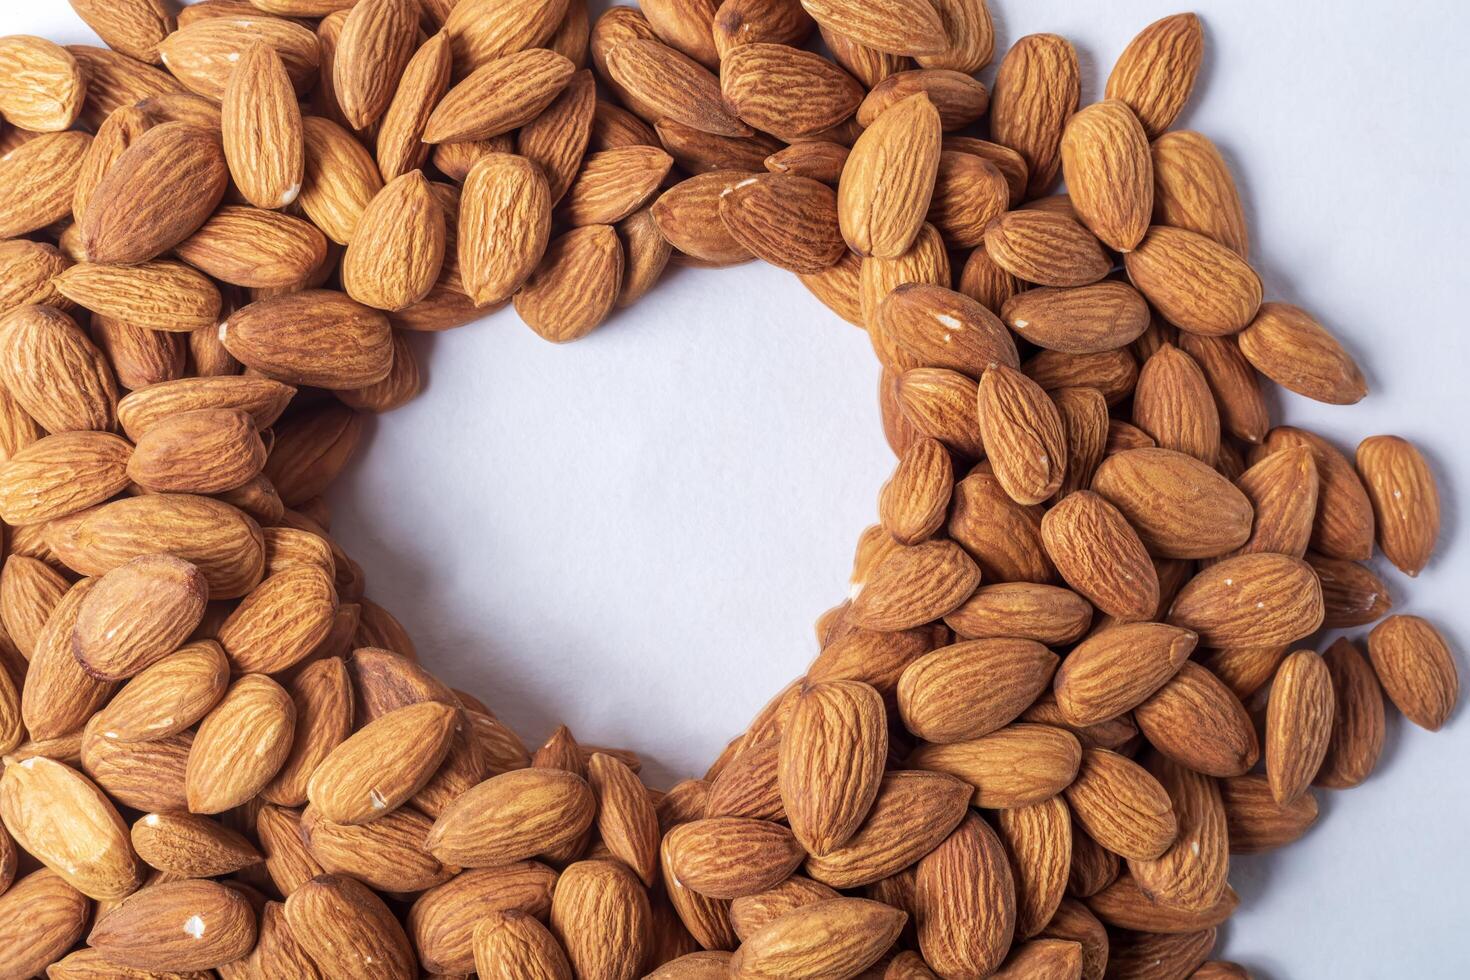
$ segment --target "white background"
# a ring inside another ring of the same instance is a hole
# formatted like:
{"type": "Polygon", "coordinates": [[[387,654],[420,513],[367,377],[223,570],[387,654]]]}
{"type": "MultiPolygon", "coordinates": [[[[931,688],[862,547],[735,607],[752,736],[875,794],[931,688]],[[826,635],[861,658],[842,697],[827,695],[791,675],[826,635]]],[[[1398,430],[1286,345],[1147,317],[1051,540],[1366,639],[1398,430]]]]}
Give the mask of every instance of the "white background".
{"type": "MultiPolygon", "coordinates": [[[[700,772],[727,739],[815,654],[812,619],[844,596],[852,549],[892,462],[878,429],[875,363],[863,334],[827,313],[789,274],[755,264],[724,271],[674,270],[645,302],[570,347],[544,344],[507,311],[423,345],[430,385],[421,399],[379,422],[335,500],[339,538],[368,571],[369,592],[407,623],[427,664],[457,685],[477,693],[532,741],[564,720],[582,740],[637,748],[656,783],[700,772]]],[[[1385,567],[1400,609],[1431,616],[1458,648],[1470,635],[1469,575],[1457,498],[1470,479],[1463,439],[1467,418],[1466,236],[1470,229],[1463,71],[1470,9],[1457,0],[1421,0],[1389,5],[1358,0],[1200,0],[1208,41],[1205,72],[1183,124],[1211,135],[1237,171],[1268,296],[1306,305],[1334,329],[1368,372],[1373,395],[1346,410],[1284,398],[1283,418],[1317,427],[1350,449],[1365,434],[1396,431],[1427,451],[1441,479],[1445,506],[1441,557],[1413,584],[1385,567]]],[[[1391,717],[1389,745],[1373,779],[1346,794],[1320,793],[1323,817],[1307,839],[1270,857],[1236,860],[1232,879],[1244,903],[1225,933],[1224,952],[1268,978],[1450,978],[1470,975],[1466,904],[1470,726],[1463,710],[1436,736],[1391,717]]],[[[1085,102],[1095,98],[1116,54],[1139,27],[1178,8],[1165,0],[994,0],[999,51],[1025,32],[1058,31],[1075,41],[1083,59],[1085,102]]],[[[62,0],[0,8],[0,30],[82,41],[89,35],[62,0]]]]}

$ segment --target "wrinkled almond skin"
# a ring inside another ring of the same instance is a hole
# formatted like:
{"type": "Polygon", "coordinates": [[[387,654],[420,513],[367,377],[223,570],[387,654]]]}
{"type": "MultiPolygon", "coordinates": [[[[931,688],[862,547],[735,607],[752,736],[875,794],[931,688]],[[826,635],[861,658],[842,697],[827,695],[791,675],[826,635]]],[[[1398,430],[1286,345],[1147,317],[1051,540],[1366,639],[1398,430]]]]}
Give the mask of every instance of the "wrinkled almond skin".
{"type": "Polygon", "coordinates": [[[1354,404],[1367,394],[1366,381],[1354,360],[1328,331],[1305,311],[1289,304],[1271,302],[1263,304],[1251,322],[1239,335],[1238,342],[1242,353],[1261,373],[1289,390],[1313,399],[1331,404],[1354,404]]]}
{"type": "Polygon", "coordinates": [[[928,212],[940,158],[941,126],[938,111],[923,93],[913,95],[881,114],[855,143],[844,168],[838,191],[838,214],[844,239],[858,255],[892,259],[902,256],[914,242],[928,212]],[[904,154],[894,155],[894,146],[905,146],[904,154]]]}
{"type": "Polygon", "coordinates": [[[615,229],[606,225],[589,225],[573,229],[550,243],[538,266],[515,295],[515,306],[522,319],[543,338],[556,343],[568,343],[587,335],[610,314],[616,302],[623,279],[624,253],[615,229]]]}
{"type": "Polygon", "coordinates": [[[1137,248],[1123,257],[1130,280],[1166,320],[1183,330],[1214,336],[1238,333],[1251,324],[1262,304],[1262,284],[1257,274],[1237,253],[1207,237],[1185,229],[1154,225],[1137,248]]]}
{"type": "Polygon", "coordinates": [[[1093,839],[1121,857],[1137,860],[1154,860],[1161,856],[1175,840],[1178,828],[1170,798],[1158,781],[1140,766],[1121,755],[1103,749],[1091,749],[1083,752],[1083,761],[1076,780],[1064,792],[1078,821],[1093,839]]]}
{"type": "Polygon", "coordinates": [[[882,699],[872,687],[857,681],[830,681],[808,687],[799,696],[782,737],[777,773],[782,803],[793,832],[808,852],[819,856],[845,844],[862,823],[880,788],[888,742],[882,699]]]}
{"type": "Polygon", "coordinates": [[[254,910],[244,895],[217,882],[206,880],[182,880],[151,885],[138,892],[131,900],[112,909],[95,924],[88,938],[89,944],[123,966],[160,971],[207,970],[234,961],[254,948],[257,932],[254,910]]]}
{"type": "Polygon", "coordinates": [[[1038,642],[1018,639],[990,639],[965,642],[942,647],[914,661],[903,672],[897,688],[899,712],[908,730],[930,742],[951,742],[977,738],[1003,727],[1018,717],[1050,683],[1058,658],[1038,642]]]}
{"type": "Polygon", "coordinates": [[[408,940],[394,915],[372,891],[352,878],[335,875],[319,875],[294,890],[285,901],[285,917],[292,934],[325,976],[339,975],[361,977],[371,980],[397,980],[414,976],[417,968],[408,940]]]}
{"type": "Polygon", "coordinates": [[[209,595],[208,584],[198,567],[172,556],[160,554],[138,557],[101,576],[82,602],[71,638],[74,655],[88,673],[102,680],[121,680],[135,675],[175,651],[201,622],[209,595]]]}
{"type": "Polygon", "coordinates": [[[1077,108],[1080,95],[1080,72],[1076,52],[1070,42],[1055,34],[1036,34],[1020,38],[1002,60],[996,76],[991,108],[991,130],[994,141],[1020,152],[1029,170],[1028,196],[1035,197],[1046,193],[1054,182],[1061,167],[1060,147],[1065,123],[1077,108]]]}
{"type": "Polygon", "coordinates": [[[401,707],[370,722],[332,750],[313,773],[308,784],[308,799],[327,819],[344,824],[363,824],[399,807],[423,787],[447,754],[454,728],[461,723],[458,711],[447,705],[431,701],[401,707]]]}
{"type": "Polygon", "coordinates": [[[964,550],[951,541],[935,540],[897,550],[877,566],[853,601],[852,614],[856,625],[878,630],[893,631],[911,628],[943,617],[968,599],[980,582],[981,570],[964,550]]]}
{"type": "Polygon", "coordinates": [[[1385,556],[1406,574],[1414,576],[1426,566],[1433,554],[1440,528],[1440,499],[1432,470],[1422,454],[1412,443],[1398,436],[1371,436],[1358,445],[1355,464],[1374,509],[1377,541],[1385,556]]]}
{"type": "Polygon", "coordinates": [[[1103,461],[1094,478],[1093,489],[1122,512],[1152,555],[1175,558],[1196,558],[1221,556],[1243,545],[1249,537],[1253,520],[1252,508],[1245,495],[1207,465],[1185,454],[1161,448],[1144,448],[1113,454],[1103,461]]]}
{"type": "Polygon", "coordinates": [[[919,942],[926,961],[948,976],[984,976],[990,974],[1004,958],[1014,935],[1016,916],[1014,883],[1005,850],[993,829],[972,812],[942,844],[918,863],[915,900],[918,910],[919,942]]]}
{"type": "Polygon", "coordinates": [[[1100,240],[1115,251],[1129,253],[1146,235],[1153,211],[1153,173],[1148,138],[1137,116],[1125,102],[1110,100],[1094,104],[1072,115],[1065,126],[1060,147],[1063,171],[1073,208],[1079,217],[1100,240]]]}
{"type": "Polygon", "coordinates": [[[1384,620],[1368,635],[1368,650],[1371,661],[1385,692],[1410,721],[1430,731],[1439,730],[1453,711],[1459,696],[1458,671],[1454,657],[1441,634],[1426,621],[1416,616],[1396,615],[1384,620]]]}
{"type": "Polygon", "coordinates": [[[896,940],[908,918],[905,913],[878,902],[857,898],[835,898],[797,908],[775,919],[748,936],[730,960],[727,975],[735,980],[771,980],[794,976],[838,976],[859,975],[881,957],[896,940]]]}
{"type": "Polygon", "coordinates": [[[1130,42],[1115,64],[1106,84],[1106,98],[1124,101],[1136,114],[1150,139],[1157,139],[1169,129],[1189,99],[1203,59],[1204,43],[1203,33],[1198,16],[1192,13],[1182,13],[1163,18],[1146,27],[1130,42]]]}
{"type": "Polygon", "coordinates": [[[1314,651],[1300,650],[1289,655],[1279,667],[1271,688],[1266,724],[1265,754],[1267,774],[1273,796],[1278,804],[1288,805],[1302,794],[1315,777],[1327,750],[1331,734],[1335,704],[1330,673],[1322,659],[1314,651]]]}
{"type": "Polygon", "coordinates": [[[1145,620],[1156,612],[1160,599],[1157,573],[1140,538],[1116,507],[1097,494],[1083,490],[1069,495],[1047,512],[1042,521],[1042,539],[1054,564],[1066,582],[1103,612],[1125,621],[1145,620]]]}
{"type": "Polygon", "coordinates": [[[1230,169],[1213,143],[1199,132],[1177,131],[1159,136],[1152,144],[1155,219],[1156,223],[1197,232],[1229,248],[1243,258],[1249,258],[1249,235],[1240,198],[1230,169]]]}
{"type": "Polygon", "coordinates": [[[189,750],[186,784],[188,807],[192,813],[217,814],[248,801],[274,777],[290,751],[296,721],[294,704],[281,686],[263,675],[248,674],[235,681],[215,708],[205,717],[189,750]]]}
{"type": "Polygon", "coordinates": [[[1200,572],[1181,589],[1170,609],[1169,622],[1197,632],[1202,643],[1215,647],[1261,647],[1293,642],[1311,634],[1322,624],[1324,609],[1318,577],[1306,563],[1288,556],[1263,553],[1226,559],[1200,572]]]}
{"type": "Polygon", "coordinates": [[[427,848],[444,862],[465,867],[492,867],[509,864],[546,852],[577,838],[595,819],[595,796],[584,780],[574,774],[554,769],[521,769],[495,776],[482,782],[459,798],[438,818],[427,839],[427,848]]]}
{"type": "Polygon", "coordinates": [[[1135,708],[1133,715],[1137,727],[1162,755],[1196,772],[1219,777],[1240,775],[1252,768],[1259,759],[1260,749],[1254,722],[1237,695],[1207,667],[1188,660],[1159,690],[1135,708]]]}
{"type": "Polygon", "coordinates": [[[1190,631],[1159,623],[1143,622],[1120,624],[1096,633],[1073,649],[1056,674],[1054,686],[1058,706],[1064,718],[1073,725],[1086,726],[1110,720],[1136,707],[1169,681],[1194,650],[1198,637],[1190,631]]]}
{"type": "Polygon", "coordinates": [[[1314,779],[1315,785],[1331,788],[1346,788],[1360,784],[1371,774],[1382,751],[1385,735],[1385,715],[1383,691],[1373,668],[1354,642],[1342,636],[1321,654],[1329,672],[1335,702],[1332,731],[1324,759],[1314,779]]]}
{"type": "Polygon", "coordinates": [[[1035,505],[1047,500],[1060,488],[1068,464],[1065,433],[1057,408],[1041,387],[1018,370],[998,364],[989,367],[981,377],[978,392],[978,408],[980,431],[993,471],[1008,495],[1020,505],[1035,505]]]}
{"type": "Polygon", "coordinates": [[[220,326],[220,337],[226,349],[244,364],[278,381],[332,388],[358,388],[381,381],[391,369],[392,341],[388,320],[380,312],[356,302],[345,295],[327,290],[309,290],[254,302],[238,310],[220,326]]]}

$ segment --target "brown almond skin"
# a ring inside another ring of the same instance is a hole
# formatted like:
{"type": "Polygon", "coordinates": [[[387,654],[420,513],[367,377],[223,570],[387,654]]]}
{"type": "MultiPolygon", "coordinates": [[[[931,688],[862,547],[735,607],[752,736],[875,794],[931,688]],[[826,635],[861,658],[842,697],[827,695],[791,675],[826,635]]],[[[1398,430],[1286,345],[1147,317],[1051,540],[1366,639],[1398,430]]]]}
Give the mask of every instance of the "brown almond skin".
{"type": "Polygon", "coordinates": [[[1064,580],[1103,612],[1127,622],[1152,617],[1159,604],[1159,585],[1157,573],[1140,538],[1120,512],[1100,495],[1084,490],[1070,494],[1047,512],[1042,522],[1042,540],[1064,580]]]}
{"type": "Polygon", "coordinates": [[[1116,252],[1130,252],[1146,235],[1153,210],[1153,173],[1148,137],[1142,124],[1127,103],[1110,99],[1084,108],[1067,119],[1060,146],[1063,171],[1074,211],[1098,238],[1116,252]]]}
{"type": "Polygon", "coordinates": [[[1359,367],[1332,334],[1304,310],[1290,304],[1271,302],[1263,304],[1251,323],[1239,334],[1238,341],[1242,353],[1261,373],[1291,391],[1328,404],[1354,404],[1367,395],[1367,385],[1359,367]]]}
{"type": "Polygon", "coordinates": [[[1180,764],[1158,757],[1149,757],[1147,767],[1168,793],[1180,829],[1175,841],[1164,855],[1153,861],[1129,861],[1130,877],[1144,898],[1154,904],[1206,917],[1196,928],[1219,924],[1211,913],[1223,906],[1228,914],[1238,904],[1227,883],[1229,866],[1227,822],[1223,803],[1216,780],[1180,764]]]}
{"type": "Polygon", "coordinates": [[[406,936],[393,913],[370,889],[353,879],[335,875],[320,875],[303,884],[288,896],[285,903],[285,917],[294,938],[327,977],[335,975],[362,977],[368,980],[406,980],[416,975],[417,965],[406,936]]]}
{"type": "Polygon", "coordinates": [[[797,908],[768,923],[746,938],[729,962],[726,975],[735,980],[776,980],[830,965],[834,976],[858,975],[882,957],[901,932],[909,916],[880,902],[857,898],[836,898],[797,908]]]}
{"type": "Polygon", "coordinates": [[[84,936],[91,911],[91,903],[85,895],[70,886],[56,873],[48,869],[39,869],[19,878],[0,895],[0,968],[5,975],[18,977],[41,975],[50,965],[52,977],[59,974],[58,965],[72,959],[65,954],[84,936]]]}
{"type": "Polygon", "coordinates": [[[1385,716],[1383,692],[1373,668],[1354,642],[1341,636],[1322,655],[1328,670],[1335,699],[1332,732],[1322,764],[1314,779],[1314,785],[1330,788],[1348,788],[1364,782],[1376,766],[1385,738],[1385,716]]]}
{"type": "Polygon", "coordinates": [[[1278,426],[1270,431],[1259,449],[1252,452],[1252,463],[1281,449],[1303,446],[1310,449],[1319,477],[1318,503],[1312,529],[1311,548],[1330,557],[1363,562],[1372,556],[1376,523],[1370,498],[1351,462],[1333,445],[1315,433],[1289,426],[1278,426]]]}
{"type": "Polygon", "coordinates": [[[1190,131],[1176,131],[1157,136],[1152,145],[1156,223],[1195,231],[1229,248],[1245,259],[1249,258],[1249,234],[1242,205],[1230,169],[1214,144],[1202,134],[1190,131]]]}
{"type": "Polygon", "coordinates": [[[204,222],[222,198],[229,175],[219,136],[181,123],[167,123],[148,130],[121,155],[98,184],[80,221],[82,247],[90,262],[130,264],[150,260],[187,238],[204,222]]]}
{"type": "Polygon", "coordinates": [[[1384,690],[1404,715],[1417,725],[1432,732],[1441,728],[1455,708],[1459,694],[1458,668],[1445,640],[1431,624],[1418,616],[1396,615],[1386,619],[1373,629],[1368,638],[1369,655],[1384,690]]]}
{"type": "Polygon", "coordinates": [[[247,899],[239,891],[210,880],[186,880],[154,884],[140,891],[127,902],[111,910],[95,924],[88,938],[88,943],[122,966],[146,970],[167,971],[206,970],[229,963],[248,953],[255,945],[257,934],[255,914],[247,899]]]}
{"type": "Polygon", "coordinates": [[[347,295],[327,290],[309,290],[255,302],[235,312],[219,329],[225,348],[244,364],[277,381],[331,388],[359,388],[381,381],[391,369],[392,339],[388,321],[380,312],[353,301],[347,295]]]}
{"type": "Polygon", "coordinates": [[[1012,874],[1017,886],[1017,938],[1035,936],[1052,919],[1064,897],[1071,860],[1073,832],[1070,811],[1062,798],[1058,796],[1030,806],[997,811],[996,829],[1010,856],[1012,874]]]}
{"type": "Polygon", "coordinates": [[[402,707],[370,722],[332,750],[314,772],[308,784],[308,798],[333,823],[363,824],[402,805],[430,779],[449,750],[453,731],[462,722],[456,708],[430,701],[402,707]]]}
{"type": "Polygon", "coordinates": [[[1161,856],[1176,839],[1177,824],[1170,800],[1163,787],[1141,767],[1124,756],[1103,749],[1091,749],[1084,752],[1077,778],[1065,791],[1066,798],[1079,822],[1097,842],[1122,857],[1140,860],[1153,860],[1161,856]]]}
{"type": "Polygon", "coordinates": [[[764,891],[788,877],[801,863],[803,852],[790,830],[776,823],[742,818],[723,817],[697,820],[678,825],[666,835],[664,844],[672,872],[683,886],[711,899],[731,899],[764,891]]]}
{"type": "Polygon", "coordinates": [[[1046,553],[1040,536],[1041,508],[1019,505],[1007,495],[994,474],[976,471],[956,483],[947,533],[980,565],[986,582],[1029,582],[1048,584],[1057,580],[1056,571],[1046,553]]]}
{"type": "Polygon", "coordinates": [[[1198,16],[1192,13],[1180,13],[1163,18],[1151,24],[1132,39],[1113,67],[1106,84],[1106,98],[1120,100],[1132,108],[1142,123],[1149,139],[1157,139],[1169,129],[1188,101],[1200,69],[1204,51],[1203,33],[1198,16]]]}
{"type": "Polygon", "coordinates": [[[1142,366],[1134,394],[1133,423],[1153,437],[1159,447],[1184,453],[1211,465],[1220,457],[1221,423],[1216,402],[1205,375],[1193,358],[1178,347],[1165,343],[1152,353],[1142,366]]]}
{"type": "Polygon", "coordinates": [[[571,864],[558,879],[550,913],[551,930],[563,947],[576,975],[633,980],[646,957],[651,915],[647,894],[630,871],[618,862],[605,860],[588,860],[571,864]]]}
{"type": "Polygon", "coordinates": [[[1017,718],[1049,684],[1059,659],[1039,642],[1015,639],[996,639],[965,642],[942,647],[916,660],[905,669],[897,689],[899,713],[909,731],[930,742],[952,742],[977,738],[1000,728],[1017,718]]]}
{"type": "Polygon", "coordinates": [[[810,905],[840,897],[836,890],[820,882],[798,875],[794,875],[768,891],[734,900],[729,904],[730,918],[738,936],[745,938],[786,913],[810,905]]]}
{"type": "Polygon", "coordinates": [[[735,47],[719,63],[721,90],[726,104],[747,124],[790,142],[814,136],[847,120],[863,101],[864,90],[857,81],[822,56],[783,44],[752,42],[735,47]]]}
{"type": "Polygon", "coordinates": [[[880,521],[897,542],[907,545],[916,544],[934,534],[944,523],[953,487],[953,470],[949,454],[937,440],[922,438],[915,441],[903,455],[891,478],[884,484],[879,497],[880,521]]]}
{"type": "Polygon", "coordinates": [[[1255,727],[1250,715],[1235,693],[1207,667],[1189,660],[1183,664],[1175,675],[1155,693],[1134,709],[1133,716],[1139,730],[1162,755],[1196,772],[1219,777],[1240,775],[1250,770],[1259,759],[1260,749],[1255,727]]]}
{"type": "Polygon", "coordinates": [[[207,581],[196,566],[169,555],[141,556],[101,576],[82,602],[72,634],[73,653],[87,672],[102,680],[123,680],[136,674],[173,652],[194,631],[203,617],[209,593],[207,581]]]}
{"type": "Polygon", "coordinates": [[[1420,451],[1409,441],[1396,436],[1371,436],[1358,445],[1355,465],[1374,508],[1377,541],[1385,556],[1396,566],[1410,576],[1416,576],[1431,560],[1440,529],[1440,499],[1432,470],[1420,451]]]}
{"type": "Polygon", "coordinates": [[[951,774],[974,786],[973,805],[988,809],[1000,809],[1030,805],[1054,796],[1072,782],[1077,773],[1082,751],[1077,737],[1065,730],[1051,726],[1028,723],[1015,723],[978,739],[941,745],[922,745],[908,759],[909,766],[951,774]]]}
{"type": "Polygon", "coordinates": [[[1066,39],[1054,34],[1035,34],[1019,38],[1002,60],[995,79],[991,108],[991,132],[994,140],[1019,152],[1027,165],[1029,173],[1027,196],[1036,197],[1045,194],[1055,181],[1061,166],[1060,146],[1065,123],[1077,108],[1080,96],[1080,70],[1075,49],[1066,39]]]}
{"type": "Polygon", "coordinates": [[[1192,653],[1198,638],[1193,632],[1159,623],[1143,622],[1117,625],[1096,633],[1073,649],[1057,672],[1054,684],[1058,708],[1069,723],[1080,726],[1097,724],[1119,716],[1146,700],[1170,680],[1192,653]]]}
{"type": "Polygon", "coordinates": [[[1025,505],[1039,504],[1051,497],[1060,487],[1067,468],[1067,448],[1065,435],[1058,409],[1040,386],[1016,369],[997,364],[987,369],[981,378],[978,390],[978,410],[981,435],[994,473],[1009,496],[1018,503],[1025,505]]]}
{"type": "Polygon", "coordinates": [[[1236,553],[1274,552],[1300,558],[1305,556],[1310,541],[1317,508],[1320,480],[1311,449],[1305,445],[1266,455],[1234,481],[1249,500],[1255,512],[1251,535],[1236,553]]]}
{"type": "Polygon", "coordinates": [[[147,741],[177,734],[201,719],[223,696],[228,686],[229,664],[217,642],[204,640],[182,646],[134,677],[96,716],[97,731],[105,738],[121,741],[147,741]]]}
{"type": "Polygon", "coordinates": [[[719,215],[731,234],[756,256],[797,274],[815,274],[837,263],[848,252],[838,225],[837,196],[828,186],[809,178],[764,173],[736,183],[720,198],[719,215]]]}
{"type": "Polygon", "coordinates": [[[1196,631],[1204,644],[1214,647],[1261,647],[1290,643],[1313,633],[1322,623],[1324,612],[1321,589],[1316,575],[1306,563],[1285,555],[1255,554],[1226,559],[1202,571],[1181,589],[1170,609],[1168,622],[1196,631]]]}
{"type": "Polygon", "coordinates": [[[1317,801],[1309,789],[1289,805],[1278,804],[1274,799],[1266,776],[1249,774],[1221,780],[1220,786],[1226,812],[1231,852],[1243,854],[1264,853],[1289,844],[1304,835],[1316,821],[1319,811],[1317,801]]]}
{"type": "Polygon", "coordinates": [[[1183,558],[1215,557],[1233,551],[1248,540],[1252,524],[1252,506],[1243,494],[1209,466],[1182,453],[1160,448],[1130,450],[1110,456],[1098,468],[1092,488],[1122,512],[1151,553],[1160,557],[1183,558]]]}
{"type": "Polygon", "coordinates": [[[1016,915],[1014,882],[1004,847],[991,827],[972,812],[941,845],[918,862],[915,900],[918,911],[919,943],[926,961],[946,975],[987,976],[1002,962],[1014,936],[1016,915]]]}
{"type": "Polygon", "coordinates": [[[1262,303],[1262,286],[1259,277],[1241,257],[1213,240],[1184,229],[1155,225],[1136,249],[1123,257],[1130,281],[1169,322],[1184,330],[1214,336],[1238,333],[1252,323],[1262,303]]]}
{"type": "Polygon", "coordinates": [[[1013,582],[982,586],[960,607],[945,617],[945,622],[960,638],[983,639],[991,637],[1011,637],[1034,640],[1050,646],[1062,646],[1076,641],[1085,634],[1092,621],[1092,608],[1086,599],[1066,589],[1037,583],[1013,582]]]}
{"type": "Polygon", "coordinates": [[[550,243],[540,264],[515,296],[515,308],[522,319],[543,338],[556,343],[565,343],[579,339],[592,331],[612,312],[623,281],[624,253],[616,231],[608,225],[591,225],[573,229],[550,243]]]}
{"type": "Polygon", "coordinates": [[[887,259],[898,259],[913,245],[928,212],[939,163],[942,133],[938,110],[922,92],[893,105],[869,126],[855,144],[846,162],[838,189],[838,215],[844,239],[856,254],[887,259]],[[895,142],[911,150],[900,159],[887,151],[895,142]]]}
{"type": "Polygon", "coordinates": [[[1117,349],[1133,342],[1149,326],[1148,306],[1139,293],[1125,283],[1106,280],[1095,284],[1070,288],[1042,287],[1019,293],[1005,301],[1001,314],[1006,324],[1021,337],[1038,346],[1067,353],[1093,353],[1117,349]]]}
{"type": "Polygon", "coordinates": [[[128,475],[140,486],[156,492],[219,493],[240,487],[259,473],[266,461],[266,449],[250,415],[237,409],[203,409],[172,416],[151,429],[141,439],[128,463],[128,475]]]}
{"type": "Polygon", "coordinates": [[[540,768],[515,770],[486,779],[456,800],[436,821],[427,839],[427,849],[443,862],[469,868],[486,868],[510,864],[544,853],[579,837],[592,824],[595,814],[595,797],[585,781],[571,772],[540,768]]]}
{"type": "Polygon", "coordinates": [[[986,230],[984,244],[987,256],[998,266],[1018,279],[1041,286],[1060,287],[1078,287],[1093,284],[1105,278],[1112,269],[1112,263],[1093,234],[1069,215],[1040,210],[1018,210],[1007,212],[994,219],[986,230]]]}
{"type": "Polygon", "coordinates": [[[1367,565],[1335,559],[1309,552],[1305,557],[1316,573],[1322,590],[1324,606],[1324,627],[1334,629],[1368,625],[1377,621],[1387,614],[1393,604],[1388,587],[1378,575],[1367,565]]]}
{"type": "Polygon", "coordinates": [[[218,814],[249,801],[274,777],[290,751],[296,721],[294,705],[282,687],[262,674],[245,674],[233,683],[219,703],[202,722],[190,748],[186,776],[186,793],[189,812],[204,814],[218,814]]]}
{"type": "Polygon", "coordinates": [[[492,912],[475,930],[475,964],[477,975],[488,980],[569,980],[573,975],[565,954],[548,929],[533,917],[514,909],[492,912]]]}
{"type": "Polygon", "coordinates": [[[1276,672],[1266,716],[1266,772],[1277,804],[1287,805],[1307,790],[1320,767],[1332,734],[1332,716],[1336,703],[1332,690],[1332,677],[1319,655],[1309,649],[1299,649],[1284,660],[1276,672]]]}
{"type": "Polygon", "coordinates": [[[897,550],[877,566],[853,602],[852,613],[854,625],[885,631],[903,630],[942,618],[969,598],[980,582],[981,570],[959,546],[950,541],[934,540],[897,550]]]}
{"type": "Polygon", "coordinates": [[[553,887],[559,875],[549,867],[536,862],[526,861],[495,868],[464,871],[423,893],[415,899],[407,915],[406,928],[425,968],[448,974],[474,967],[474,932],[485,913],[496,911],[517,911],[544,921],[551,907],[553,887]]]}
{"type": "MultiPolygon", "coordinates": [[[[846,843],[862,823],[879,790],[888,749],[886,717],[882,698],[873,687],[857,681],[831,681],[807,686],[797,698],[781,740],[777,771],[780,795],[793,835],[810,854],[822,855],[846,843]]],[[[739,896],[712,893],[686,880],[689,886],[719,899],[739,896]]]]}

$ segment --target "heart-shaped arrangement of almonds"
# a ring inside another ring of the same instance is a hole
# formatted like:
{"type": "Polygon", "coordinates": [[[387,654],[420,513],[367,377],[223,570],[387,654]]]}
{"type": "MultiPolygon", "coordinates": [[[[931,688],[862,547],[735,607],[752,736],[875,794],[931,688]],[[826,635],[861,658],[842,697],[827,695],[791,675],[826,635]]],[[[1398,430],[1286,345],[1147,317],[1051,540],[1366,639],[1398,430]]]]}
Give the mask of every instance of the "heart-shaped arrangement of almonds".
{"type": "Polygon", "coordinates": [[[8,554],[0,580],[0,980],[102,978],[591,980],[1248,977],[1243,967],[1210,958],[1218,927],[1236,908],[1228,857],[1287,845],[1316,820],[1315,788],[1351,788],[1371,774],[1385,737],[1385,696],[1414,724],[1438,729],[1459,697],[1454,659],[1431,624],[1390,612],[1389,588],[1366,563],[1376,549],[1410,576],[1429,562],[1439,525],[1436,485],[1416,447],[1391,435],[1364,439],[1352,460],[1313,432],[1270,424],[1262,379],[1330,404],[1359,401],[1366,385],[1351,357],[1307,311],[1263,299],[1231,173],[1205,135],[1170,129],[1191,92],[1204,50],[1199,20],[1180,14],[1148,26],[1120,55],[1100,103],[1081,108],[1078,57],[1062,36],[1030,34],[1003,55],[991,89],[974,78],[994,54],[987,0],[649,0],[590,19],[584,0],[204,0],[173,18],[157,0],[70,0],[109,48],[0,38],[0,505],[8,554]],[[880,398],[897,465],[857,550],[853,596],[817,620],[819,654],[702,775],[661,792],[642,785],[633,752],[578,743],[565,727],[532,752],[479,699],[438,682],[330,534],[325,492],[357,447],[364,414],[398,407],[422,388],[409,333],[450,329],[508,302],[547,340],[573,341],[649,291],[669,262],[719,267],[757,257],[792,272],[839,316],[866,330],[884,369],[880,398]],[[1302,646],[1320,630],[1373,625],[1365,645],[1302,646]]]}

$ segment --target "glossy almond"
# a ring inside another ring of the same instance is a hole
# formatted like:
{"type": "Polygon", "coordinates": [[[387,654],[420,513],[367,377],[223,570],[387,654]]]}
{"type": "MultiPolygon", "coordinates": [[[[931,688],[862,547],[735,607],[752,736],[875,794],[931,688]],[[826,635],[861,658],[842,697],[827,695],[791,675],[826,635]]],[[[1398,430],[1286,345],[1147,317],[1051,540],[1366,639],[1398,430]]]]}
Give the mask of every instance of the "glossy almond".
{"type": "Polygon", "coordinates": [[[838,214],[844,239],[857,254],[892,259],[903,255],[915,241],[929,209],[940,157],[941,129],[938,111],[921,92],[893,106],[876,119],[855,143],[844,168],[838,191],[838,214]],[[910,151],[899,157],[889,152],[893,144],[908,147],[910,151]]]}
{"type": "Polygon", "coordinates": [[[1153,179],[1151,155],[1144,127],[1127,103],[1112,99],[1094,104],[1072,115],[1065,126],[1060,147],[1063,171],[1074,211],[1099,239],[1115,251],[1126,253],[1135,248],[1147,232],[1153,210],[1153,179]]]}

